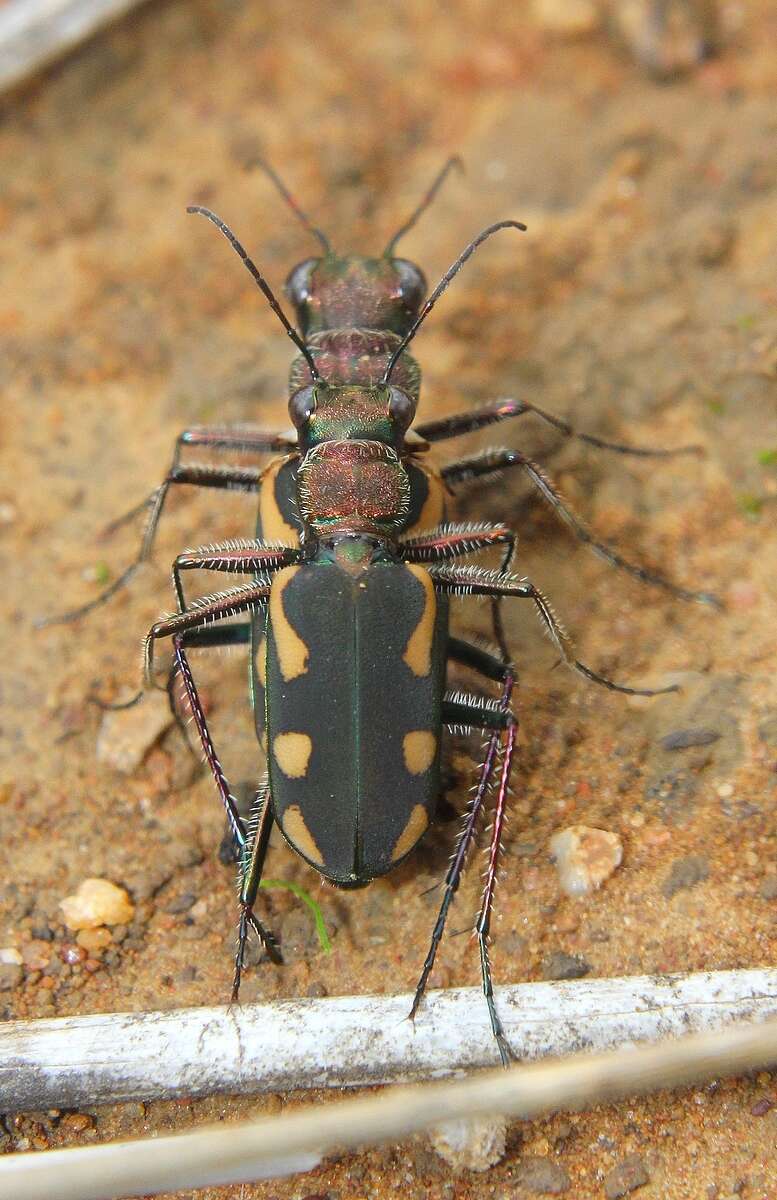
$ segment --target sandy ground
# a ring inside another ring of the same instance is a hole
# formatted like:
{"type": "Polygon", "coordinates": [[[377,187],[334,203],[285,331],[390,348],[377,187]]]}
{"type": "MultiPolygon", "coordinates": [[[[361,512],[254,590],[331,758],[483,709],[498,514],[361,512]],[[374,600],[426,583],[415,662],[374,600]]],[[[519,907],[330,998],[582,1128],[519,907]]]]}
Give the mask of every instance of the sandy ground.
{"type": "MultiPolygon", "coordinates": [[[[520,673],[521,755],[492,952],[496,980],[538,979],[564,969],[559,953],[579,957],[592,976],[775,965],[777,727],[774,646],[777,462],[775,7],[761,0],[726,10],[730,27],[722,55],[674,83],[653,83],[601,29],[565,39],[515,5],[281,4],[154,3],[0,106],[0,303],[2,627],[0,830],[6,865],[0,884],[0,945],[21,950],[24,970],[4,969],[0,1013],[22,1017],[214,1003],[227,998],[234,928],[233,878],[215,856],[223,825],[209,778],[195,773],[174,729],[164,735],[137,770],[123,776],[95,758],[100,716],[86,697],[135,686],[142,633],[172,603],[165,565],[181,547],[252,532],[251,500],[187,494],[170,505],[155,560],[115,602],[75,625],[35,631],[33,619],[87,599],[131,557],[138,533],[130,528],[103,542],[98,531],[161,479],[176,434],[189,423],[240,419],[283,428],[289,343],[216,232],[184,216],[186,202],[208,203],[230,221],[276,284],[312,247],[250,162],[260,149],[288,178],[339,248],[379,249],[449,152],[459,150],[468,165],[402,247],[434,280],[477,229],[506,215],[525,219],[530,233],[490,243],[455,283],[416,345],[425,373],[421,417],[460,410],[502,395],[523,395],[597,433],[651,445],[703,444],[703,459],[627,460],[548,437],[532,419],[469,440],[471,445],[514,444],[542,456],[565,494],[603,536],[687,585],[720,592],[724,614],[675,600],[609,569],[573,541],[516,479],[476,491],[462,508],[471,517],[509,519],[521,532],[520,568],[550,595],[588,663],[627,682],[657,683],[680,671],[681,695],[631,703],[552,670],[553,654],[521,604],[507,613],[520,673]],[[547,840],[576,821],[619,834],[625,861],[600,892],[576,902],[561,895],[547,840]],[[89,874],[125,885],[139,907],[105,948],[74,952],[57,906],[89,874]],[[670,752],[660,738],[691,726],[716,733],[710,744],[670,752]]],[[[207,1199],[402,1196],[456,1199],[530,1195],[529,1160],[539,1158],[570,1197],[603,1197],[608,1173],[630,1154],[642,1162],[641,1197],[777,1196],[777,1094],[773,1074],[512,1127],[505,1162],[484,1176],[456,1176],[422,1141],[333,1162],[312,1175],[270,1185],[204,1190],[207,1199]]],[[[262,901],[284,944],[287,966],[249,969],[244,998],[411,989],[423,957],[437,899],[424,893],[443,873],[456,825],[445,822],[395,875],[356,895],[334,894],[280,844],[271,848],[268,874],[301,883],[318,897],[334,942],[331,956],[320,953],[307,916],[281,891],[262,901]]],[[[309,1096],[276,1096],[7,1117],[2,1147],[35,1149],[178,1129],[311,1102],[309,1096]]],[[[250,780],[259,770],[239,658],[201,664],[216,739],[232,778],[250,780]]],[[[445,941],[433,985],[477,983],[476,947],[464,936],[445,941]]],[[[461,890],[452,929],[466,925],[479,900],[475,865],[461,890]]],[[[461,628],[481,628],[483,610],[462,608],[461,628]]]]}

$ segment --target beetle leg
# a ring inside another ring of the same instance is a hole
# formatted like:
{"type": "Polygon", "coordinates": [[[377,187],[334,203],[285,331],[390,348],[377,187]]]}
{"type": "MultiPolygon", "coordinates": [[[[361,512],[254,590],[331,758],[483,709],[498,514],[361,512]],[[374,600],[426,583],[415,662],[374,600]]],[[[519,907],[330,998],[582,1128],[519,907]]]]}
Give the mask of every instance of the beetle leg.
{"type": "MultiPolygon", "coordinates": [[[[253,428],[249,426],[231,426],[223,427],[195,426],[183,431],[176,440],[169,476],[179,469],[181,453],[184,447],[195,445],[211,450],[229,450],[235,452],[285,454],[296,448],[296,441],[285,435],[253,428]]],[[[152,504],[156,491],[134,507],[113,520],[103,529],[102,536],[108,537],[152,504]]]]}
{"type": "Polygon", "coordinates": [[[286,565],[300,561],[301,556],[298,550],[288,547],[269,545],[259,540],[237,539],[225,543],[200,547],[178,555],[173,564],[172,576],[180,611],[184,610],[186,606],[180,573],[185,570],[199,569],[220,572],[259,575],[268,574],[286,565]]]}
{"type": "MultiPolygon", "coordinates": [[[[402,547],[406,560],[412,562],[441,562],[447,559],[482,551],[500,545],[505,547],[501,568],[502,573],[508,571],[515,553],[516,537],[513,531],[503,525],[475,524],[443,525],[426,533],[403,542],[402,547]]],[[[493,634],[500,651],[503,663],[508,663],[511,659],[503,624],[499,597],[493,597],[491,601],[493,634]]]]}
{"type": "MultiPolygon", "coordinates": [[[[187,648],[207,648],[246,645],[250,642],[251,630],[250,622],[223,626],[192,630],[182,635],[182,645],[187,648]]],[[[166,688],[171,712],[186,745],[193,755],[197,755],[189,737],[187,725],[176,702],[175,683],[178,677],[178,668],[174,659],[170,666],[166,688]]]]}
{"type": "MultiPolygon", "coordinates": [[[[488,946],[490,924],[501,844],[509,792],[509,784],[517,732],[517,723],[513,712],[502,707],[503,719],[512,718],[507,726],[497,799],[493,822],[485,885],[479,914],[475,928],[480,950],[482,984],[488,1007],[493,1032],[499,1048],[503,1064],[507,1065],[513,1056],[495,1009],[488,946]]],[[[481,648],[456,638],[449,638],[448,647],[449,657],[493,680],[504,680],[508,671],[505,664],[481,648]]]]}
{"type": "Polygon", "coordinates": [[[507,1066],[514,1056],[507,1041],[495,1006],[488,948],[490,925],[495,889],[509,794],[509,784],[517,732],[517,723],[514,719],[506,731],[497,800],[494,813],[485,883],[480,910],[475,928],[480,950],[482,985],[488,1008],[493,1033],[498,1045],[503,1065],[507,1066]]]}
{"type": "Polygon", "coordinates": [[[452,732],[468,732],[474,729],[503,731],[510,723],[498,700],[458,691],[445,693],[442,703],[441,716],[442,724],[452,732]]]}
{"type": "MultiPolygon", "coordinates": [[[[248,645],[251,640],[251,622],[238,623],[193,630],[181,635],[184,648],[219,648],[248,645]]],[[[178,668],[174,659],[170,665],[167,683],[169,705],[183,740],[194,758],[199,762],[200,756],[190,738],[188,724],[189,710],[182,714],[177,699],[175,685],[178,678],[178,668]]],[[[219,860],[226,865],[236,862],[240,857],[241,849],[236,843],[229,822],[226,829],[219,850],[219,860]]],[[[238,809],[242,815],[243,810],[242,806],[238,809]]]]}
{"type": "Polygon", "coordinates": [[[266,603],[270,592],[270,582],[264,578],[249,584],[197,599],[185,610],[159,621],[149,630],[144,642],[144,679],[146,686],[153,682],[154,644],[158,639],[203,629],[208,624],[246,612],[250,612],[266,603]]]}
{"type": "Polygon", "coordinates": [[[481,523],[466,524],[444,524],[421,535],[406,540],[401,543],[402,554],[406,561],[415,563],[436,562],[483,551],[495,546],[512,546],[515,540],[515,534],[504,525],[481,523]]]}
{"type": "Polygon", "coordinates": [[[98,701],[101,708],[114,711],[132,707],[141,700],[147,686],[156,686],[153,679],[154,657],[154,645],[157,639],[202,629],[210,623],[225,619],[246,611],[251,612],[265,603],[269,597],[270,584],[268,579],[258,579],[249,584],[211,595],[198,598],[187,608],[156,623],[148,632],[143,642],[143,683],[138,693],[128,701],[110,704],[98,701]]]}
{"type": "MultiPolygon", "coordinates": [[[[513,1057],[495,1007],[488,947],[490,923],[509,792],[509,783],[517,734],[517,720],[509,705],[515,677],[512,668],[482,649],[456,638],[449,638],[448,656],[486,677],[503,682],[503,689],[500,701],[492,706],[475,697],[460,697],[443,701],[443,720],[446,724],[452,717],[454,724],[494,730],[499,720],[504,741],[499,787],[493,822],[485,885],[480,910],[475,929],[479,944],[483,992],[487,1003],[491,1025],[503,1065],[507,1065],[513,1057]]],[[[486,750],[486,757],[480,779],[488,766],[488,777],[482,792],[479,786],[446,881],[446,890],[422,977],[417,990],[411,1015],[416,1012],[441,937],[448,908],[458,885],[458,877],[453,880],[452,895],[448,896],[449,879],[457,860],[461,842],[468,832],[472,840],[477,816],[472,812],[479,797],[482,806],[499,747],[500,733],[492,732],[486,750]]],[[[459,875],[466,855],[466,846],[460,860],[459,875]]]]}
{"type": "MultiPolygon", "coordinates": [[[[491,729],[477,784],[445,878],[444,893],[409,1015],[410,1019],[414,1018],[421,1003],[443,933],[449,909],[458,889],[463,868],[476,833],[478,819],[482,811],[496,763],[502,731],[515,720],[508,711],[514,680],[512,670],[504,667],[502,693],[496,709],[481,702],[479,713],[474,698],[468,709],[468,723],[483,729],[491,729]],[[492,728],[498,713],[499,729],[492,728]]],[[[494,1008],[492,999],[489,1003],[489,1012],[494,1008]]]]}
{"type": "Polygon", "coordinates": [[[533,413],[567,437],[575,438],[595,447],[629,455],[644,457],[664,457],[701,452],[701,447],[693,445],[674,448],[646,448],[615,442],[576,430],[565,420],[529,402],[510,399],[505,399],[468,412],[444,418],[414,427],[414,431],[427,442],[434,442],[472,432],[503,420],[533,413]]]}
{"type": "Polygon", "coordinates": [[[233,837],[244,853],[248,840],[245,825],[239,813],[237,802],[231,791],[211,738],[202,706],[191,670],[184,648],[182,634],[173,638],[175,666],[182,678],[192,716],[199,735],[204,753],[222,802],[233,837]]]}
{"type": "Polygon", "coordinates": [[[625,559],[615,550],[597,539],[582,520],[567,505],[540,466],[515,449],[492,449],[449,465],[442,470],[443,480],[450,485],[489,475],[516,466],[525,470],[534,485],[565,524],[570,528],[577,538],[607,562],[625,571],[641,582],[660,587],[680,599],[696,601],[717,608],[722,608],[720,601],[712,593],[690,591],[675,584],[661,575],[625,559]]]}
{"type": "Polygon", "coordinates": [[[257,795],[247,829],[239,811],[237,800],[233,795],[212,741],[202,706],[184,647],[185,633],[173,637],[175,666],[183,680],[191,713],[198,731],[202,747],[223,804],[231,833],[239,848],[241,857],[241,884],[239,934],[231,1001],[237,1000],[249,927],[256,932],[271,959],[276,962],[281,962],[276,940],[254,915],[253,909],[272,822],[271,812],[264,796],[262,808],[256,812],[261,795],[257,795]]]}
{"type": "Polygon", "coordinates": [[[195,445],[214,450],[226,449],[235,452],[285,454],[295,449],[297,444],[296,437],[273,431],[267,431],[248,425],[223,426],[199,426],[191,427],[180,434],[176,442],[176,451],[179,455],[183,446],[195,445]]]}
{"type": "Polygon", "coordinates": [[[39,627],[73,622],[106,602],[127,585],[142,564],[149,558],[170,486],[180,484],[250,492],[258,492],[262,473],[258,468],[219,467],[203,465],[181,466],[174,465],[159,487],[127,516],[133,516],[145,508],[149,510],[140,549],[134,560],[124,569],[118,577],[93,599],[78,607],[64,613],[43,618],[37,622],[39,627]]]}
{"type": "Polygon", "coordinates": [[[506,670],[509,665],[482,648],[466,641],[451,636],[448,640],[447,647],[447,653],[449,658],[476,671],[481,675],[501,683],[505,677],[506,670]]]}
{"type": "Polygon", "coordinates": [[[446,566],[429,568],[436,588],[452,595],[479,595],[491,597],[516,597],[532,599],[546,630],[565,663],[588,679],[611,690],[631,695],[642,695],[651,696],[678,691],[680,687],[673,685],[656,689],[633,688],[618,684],[595,672],[573,656],[570,638],[555,616],[546,597],[528,580],[514,576],[473,567],[452,567],[446,566]]]}
{"type": "Polygon", "coordinates": [[[240,910],[237,945],[231,1002],[237,1002],[245,958],[248,936],[251,929],[256,933],[269,958],[279,966],[283,960],[275,935],[261,924],[253,911],[261,878],[273,823],[272,810],[269,801],[269,791],[266,783],[256,794],[249,817],[248,840],[241,852],[240,879],[240,910]]]}

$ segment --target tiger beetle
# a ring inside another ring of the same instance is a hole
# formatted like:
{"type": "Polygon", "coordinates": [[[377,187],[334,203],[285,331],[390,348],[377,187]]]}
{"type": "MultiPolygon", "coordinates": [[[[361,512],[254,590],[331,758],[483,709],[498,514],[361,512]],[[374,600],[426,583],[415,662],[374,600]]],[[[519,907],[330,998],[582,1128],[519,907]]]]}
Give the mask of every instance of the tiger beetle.
{"type": "Polygon", "coordinates": [[[179,676],[239,854],[240,914],[232,996],[237,999],[250,930],[258,936],[269,959],[280,961],[279,945],[254,911],[271,829],[276,822],[289,845],[324,878],[340,888],[358,888],[389,872],[412,852],[435,816],[441,789],[441,744],[443,731],[480,731],[486,740],[476,781],[445,879],[442,899],[409,1016],[419,1008],[482,811],[494,791],[493,814],[484,887],[475,929],[490,1023],[504,1064],[512,1057],[495,1006],[489,961],[489,934],[518,727],[512,696],[516,678],[499,605],[506,598],[528,598],[564,662],[592,681],[619,692],[651,696],[676,689],[634,689],[613,683],[579,661],[545,597],[529,580],[511,573],[516,535],[502,523],[449,523],[448,498],[464,485],[512,468],[523,472],[572,531],[608,562],[681,598],[716,604],[714,596],[685,590],[625,558],[596,538],[566,504],[539,465],[516,449],[491,449],[436,469],[426,457],[431,444],[531,413],[565,435],[617,453],[660,457],[697,451],[638,448],[585,434],[527,400],[507,399],[411,428],[419,399],[420,370],[408,347],[451,280],[479,246],[500,230],[525,230],[516,219],[492,223],[470,242],[429,294],[421,269],[395,253],[398,242],[417,222],[458,160],[450,159],[380,256],[339,255],[269,167],[261,165],[295,215],[320,246],[320,253],[295,266],[285,284],[297,325],[291,324],[264,278],[234,234],[212,211],[196,205],[188,209],[214,223],[235,249],[299,352],[291,365],[289,411],[294,431],[284,435],[251,426],[193,427],[179,435],[170,471],[152,495],[113,526],[149,509],[142,545],[135,561],[97,598],[59,619],[70,621],[110,599],[150,554],[167,495],[174,484],[258,494],[257,537],[187,550],[172,565],[178,612],[154,624],[145,640],[145,684],[153,684],[155,643],[171,637],[173,659],[168,687],[179,676]],[[187,651],[230,645],[249,646],[251,695],[256,729],[267,756],[267,773],[244,820],[210,736],[187,651]],[[494,652],[449,634],[449,598],[475,595],[490,598],[494,652]],[[187,602],[183,575],[192,569],[247,575],[251,582],[187,602]],[[275,455],[265,467],[214,466],[181,461],[185,447],[275,455]],[[499,694],[446,691],[446,672],[452,662],[470,671],[499,694]],[[460,563],[470,555],[496,547],[501,557],[497,570],[460,563]]]}

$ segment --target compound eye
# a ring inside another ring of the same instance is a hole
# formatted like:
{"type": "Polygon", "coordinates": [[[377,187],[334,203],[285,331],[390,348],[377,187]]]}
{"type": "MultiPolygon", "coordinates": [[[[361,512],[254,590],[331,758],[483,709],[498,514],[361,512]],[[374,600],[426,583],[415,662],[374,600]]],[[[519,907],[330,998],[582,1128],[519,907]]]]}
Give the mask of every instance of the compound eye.
{"type": "Polygon", "coordinates": [[[408,309],[413,312],[417,312],[427,291],[427,285],[425,277],[417,266],[408,260],[402,259],[393,259],[393,265],[398,274],[402,297],[408,309]]]}
{"type": "Polygon", "coordinates": [[[310,258],[297,265],[290,273],[285,284],[285,290],[295,307],[303,305],[310,299],[311,291],[311,278],[314,270],[321,260],[315,258],[310,258]]]}
{"type": "Polygon", "coordinates": [[[388,412],[391,419],[402,429],[407,429],[413,420],[415,413],[415,405],[409,396],[398,388],[390,386],[389,391],[388,412]]]}
{"type": "Polygon", "coordinates": [[[297,391],[290,399],[288,408],[290,417],[295,428],[302,429],[309,421],[316,409],[316,397],[314,387],[308,386],[297,391]]]}

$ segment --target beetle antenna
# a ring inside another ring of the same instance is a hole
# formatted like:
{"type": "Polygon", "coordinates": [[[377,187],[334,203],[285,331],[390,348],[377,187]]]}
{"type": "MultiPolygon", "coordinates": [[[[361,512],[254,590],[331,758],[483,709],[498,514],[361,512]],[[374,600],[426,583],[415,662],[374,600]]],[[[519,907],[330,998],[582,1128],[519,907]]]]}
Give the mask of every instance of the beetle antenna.
{"type": "Polygon", "coordinates": [[[527,225],[515,220],[503,220],[486,228],[472,240],[442,277],[433,291],[425,302],[418,316],[393,353],[388,363],[381,382],[387,385],[400,356],[415,336],[423,322],[451,281],[477,248],[495,233],[504,228],[514,228],[520,231],[526,231],[527,225]]]}
{"type": "Polygon", "coordinates": [[[256,158],[255,163],[271,181],[286,203],[300,222],[312,236],[316,238],[326,254],[332,253],[331,244],[327,236],[317,227],[313,225],[309,217],[301,208],[280,177],[270,165],[261,158],[256,158]]]}
{"type": "Polygon", "coordinates": [[[454,155],[449,158],[436,176],[428,190],[410,216],[395,234],[391,238],[383,252],[383,257],[391,258],[397,243],[416,223],[420,217],[433,201],[451,170],[456,168],[460,173],[464,173],[464,163],[460,156],[454,155]]]}
{"type": "Polygon", "coordinates": [[[270,287],[242,245],[224,222],[210,210],[201,206],[187,206],[187,213],[203,215],[214,224],[226,237],[243,262],[267,300],[271,308],[283,325],[288,335],[307,361],[313,380],[317,382],[323,382],[310,351],[287,318],[270,287]]]}

